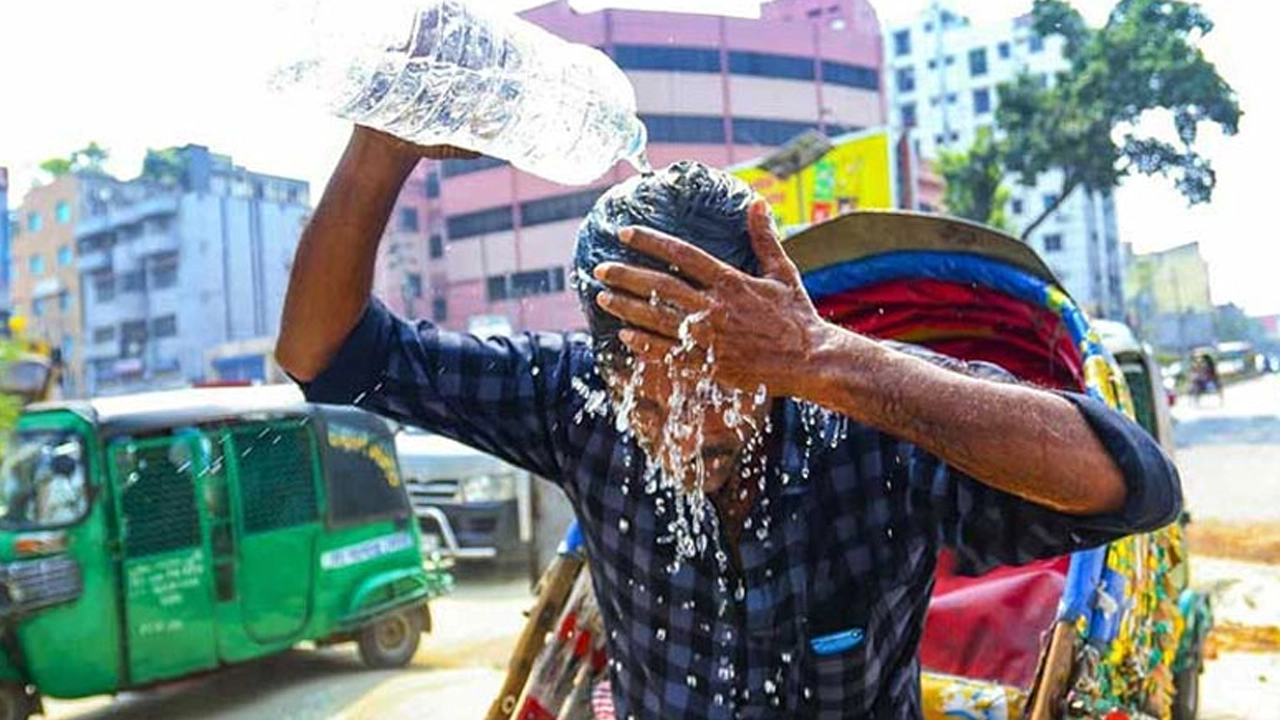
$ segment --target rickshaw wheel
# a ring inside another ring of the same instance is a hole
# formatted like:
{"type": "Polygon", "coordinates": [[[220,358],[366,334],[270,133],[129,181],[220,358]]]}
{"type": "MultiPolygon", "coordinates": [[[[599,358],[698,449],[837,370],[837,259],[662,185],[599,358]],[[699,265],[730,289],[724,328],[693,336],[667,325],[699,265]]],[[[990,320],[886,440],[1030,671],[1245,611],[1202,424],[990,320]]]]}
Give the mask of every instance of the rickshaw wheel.
{"type": "Polygon", "coordinates": [[[362,630],[359,639],[359,649],[362,660],[369,666],[375,668],[396,668],[403,667],[411,661],[418,647],[422,631],[422,614],[415,608],[409,608],[387,615],[362,630]]]}
{"type": "Polygon", "coordinates": [[[1175,690],[1174,705],[1172,715],[1173,720],[1194,720],[1198,715],[1200,672],[1199,662],[1181,671],[1175,678],[1175,690]]]}
{"type": "Polygon", "coordinates": [[[33,709],[32,699],[24,687],[13,682],[2,682],[0,686],[0,720],[27,720],[33,709]]]}

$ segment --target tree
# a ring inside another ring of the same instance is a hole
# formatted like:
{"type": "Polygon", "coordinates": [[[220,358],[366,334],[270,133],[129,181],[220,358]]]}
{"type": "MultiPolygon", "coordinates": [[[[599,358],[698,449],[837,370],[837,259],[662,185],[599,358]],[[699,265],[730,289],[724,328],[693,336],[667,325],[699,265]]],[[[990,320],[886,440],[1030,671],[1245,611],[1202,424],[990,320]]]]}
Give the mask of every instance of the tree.
{"type": "Polygon", "coordinates": [[[1009,230],[1009,225],[1005,210],[1011,194],[1003,184],[1005,172],[1002,148],[988,128],[978,130],[974,143],[966,152],[940,152],[939,170],[946,182],[944,203],[949,214],[1003,230],[1009,230]]]}
{"type": "Polygon", "coordinates": [[[1194,150],[1201,122],[1212,122],[1228,135],[1237,133],[1241,112],[1234,92],[1196,45],[1214,26],[1199,6],[1180,0],[1119,0],[1102,28],[1090,28],[1080,14],[1065,0],[1035,0],[1032,26],[1040,36],[1061,36],[1070,69],[1057,74],[1051,84],[1026,74],[999,88],[998,125],[1004,138],[1007,168],[1028,185],[1046,171],[1060,170],[1064,179],[1054,202],[1023,230],[1026,239],[1076,188],[1108,193],[1131,173],[1172,175],[1176,187],[1192,205],[1210,201],[1216,180],[1211,164],[1194,150]],[[1151,112],[1171,119],[1176,141],[1138,136],[1137,123],[1151,112]]]}
{"type": "Polygon", "coordinates": [[[175,185],[181,182],[185,173],[185,166],[181,157],[176,148],[170,148],[159,150],[149,148],[144,158],[141,176],[145,179],[165,185],[175,185]]]}
{"type": "Polygon", "coordinates": [[[109,151],[94,140],[84,147],[73,152],[69,156],[51,158],[41,163],[39,168],[56,179],[70,173],[84,171],[98,173],[103,173],[106,160],[110,157],[109,151]]]}

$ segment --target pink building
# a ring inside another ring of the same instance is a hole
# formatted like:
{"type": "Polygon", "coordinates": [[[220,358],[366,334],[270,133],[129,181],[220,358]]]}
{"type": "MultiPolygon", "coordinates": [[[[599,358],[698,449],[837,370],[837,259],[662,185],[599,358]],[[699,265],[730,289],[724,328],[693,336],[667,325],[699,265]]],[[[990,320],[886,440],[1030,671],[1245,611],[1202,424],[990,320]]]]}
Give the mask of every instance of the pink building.
{"type": "MultiPolygon", "coordinates": [[[[560,0],[527,11],[522,16],[568,39],[602,48],[627,73],[636,89],[640,113],[650,134],[649,156],[656,167],[690,157],[720,168],[756,158],[811,128],[835,135],[886,123],[882,81],[882,41],[878,19],[867,0],[775,0],[762,6],[761,20],[625,10],[576,13],[567,0],[560,0]]],[[[578,329],[584,323],[567,279],[573,244],[580,221],[603,189],[627,177],[632,169],[620,166],[592,188],[567,188],[513,170],[507,164],[487,158],[475,161],[422,164],[402,194],[378,265],[377,292],[392,308],[410,316],[430,318],[451,329],[468,329],[476,318],[508,322],[515,329],[578,329]]]]}

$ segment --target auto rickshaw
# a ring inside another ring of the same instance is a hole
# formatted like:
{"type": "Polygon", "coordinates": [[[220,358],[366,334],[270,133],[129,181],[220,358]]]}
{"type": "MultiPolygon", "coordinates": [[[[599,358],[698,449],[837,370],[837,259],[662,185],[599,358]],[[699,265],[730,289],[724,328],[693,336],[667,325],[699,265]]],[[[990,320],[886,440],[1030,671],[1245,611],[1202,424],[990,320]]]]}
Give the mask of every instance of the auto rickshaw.
{"type": "MultiPolygon", "coordinates": [[[[1184,720],[1195,717],[1203,642],[1211,623],[1207,599],[1188,587],[1181,523],[1154,533],[1129,537],[1096,549],[1016,567],[999,567],[979,574],[943,553],[921,643],[922,695],[925,717],[1000,720],[1011,718],[1155,718],[1184,720]]],[[[808,292],[825,318],[869,336],[920,346],[952,358],[996,364],[1020,381],[1047,388],[1084,392],[1133,417],[1135,406],[1123,373],[1084,314],[1028,245],[985,227],[953,219],[903,212],[857,212],[810,228],[790,238],[784,246],[802,272],[808,292]]],[[[557,719],[590,717],[602,694],[583,686],[588,670],[572,671],[574,636],[584,634],[582,619],[590,602],[580,544],[572,530],[561,555],[544,574],[528,627],[518,641],[505,684],[487,716],[488,720],[535,717],[530,699],[557,719]]],[[[1146,417],[1149,432],[1161,433],[1153,412],[1146,417]]]]}
{"type": "Polygon", "coordinates": [[[0,720],[20,720],[41,709],[40,697],[73,698],[135,689],[285,650],[304,640],[323,644],[357,640],[363,661],[376,668],[408,664],[431,621],[427,601],[451,588],[452,577],[422,563],[417,527],[404,489],[388,422],[358,409],[309,405],[292,385],[275,388],[198,389],[76,402],[31,405],[20,417],[0,474],[0,720]]]}

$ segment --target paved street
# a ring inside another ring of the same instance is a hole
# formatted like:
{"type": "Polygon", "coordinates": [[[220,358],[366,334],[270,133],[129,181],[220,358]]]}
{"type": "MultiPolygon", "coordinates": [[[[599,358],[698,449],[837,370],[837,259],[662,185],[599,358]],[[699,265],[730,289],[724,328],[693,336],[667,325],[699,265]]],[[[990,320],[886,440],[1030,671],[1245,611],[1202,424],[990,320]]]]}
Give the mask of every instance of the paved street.
{"type": "Polygon", "coordinates": [[[1205,397],[1197,408],[1188,397],[1181,397],[1174,409],[1178,450],[1177,460],[1182,473],[1188,506],[1195,518],[1228,521],[1280,521],[1280,375],[1271,375],[1226,388],[1225,403],[1220,405],[1217,397],[1205,397]]]}

